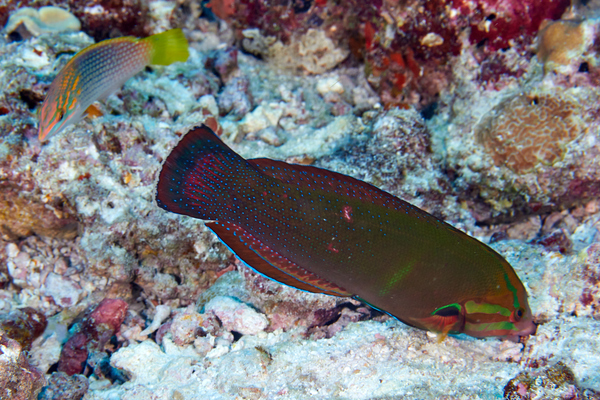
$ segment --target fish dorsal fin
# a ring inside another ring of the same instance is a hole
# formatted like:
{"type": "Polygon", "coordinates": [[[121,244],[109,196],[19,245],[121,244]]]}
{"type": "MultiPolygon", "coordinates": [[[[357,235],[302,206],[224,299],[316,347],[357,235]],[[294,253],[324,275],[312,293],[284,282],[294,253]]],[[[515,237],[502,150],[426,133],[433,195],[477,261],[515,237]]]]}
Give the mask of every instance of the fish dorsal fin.
{"type": "Polygon", "coordinates": [[[237,225],[229,222],[214,221],[205,223],[241,260],[260,273],[283,284],[302,290],[315,293],[322,293],[335,296],[346,297],[352,295],[342,288],[319,277],[285,258],[271,249],[237,225]]]}
{"type": "Polygon", "coordinates": [[[387,207],[416,209],[417,208],[405,202],[390,194],[383,191],[372,185],[343,174],[316,167],[310,166],[291,164],[281,161],[263,158],[247,160],[248,162],[270,177],[278,179],[286,183],[307,187],[309,186],[318,188],[319,190],[338,194],[345,197],[353,197],[374,204],[382,205],[387,207]]]}

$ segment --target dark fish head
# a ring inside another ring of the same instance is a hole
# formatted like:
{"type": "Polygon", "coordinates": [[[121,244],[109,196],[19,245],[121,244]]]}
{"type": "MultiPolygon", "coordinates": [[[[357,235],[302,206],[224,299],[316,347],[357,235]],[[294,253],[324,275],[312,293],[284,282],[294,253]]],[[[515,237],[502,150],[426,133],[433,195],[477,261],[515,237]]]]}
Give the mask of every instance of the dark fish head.
{"type": "Polygon", "coordinates": [[[497,294],[490,294],[487,298],[466,301],[463,306],[464,318],[463,332],[475,337],[500,336],[517,342],[520,337],[535,334],[537,328],[533,320],[531,310],[527,300],[527,293],[520,280],[513,274],[504,274],[504,282],[506,286],[497,294]]]}
{"type": "Polygon", "coordinates": [[[520,337],[535,334],[536,326],[533,321],[532,312],[528,303],[526,290],[514,271],[506,261],[498,256],[495,262],[500,262],[503,272],[491,275],[495,282],[477,295],[471,297],[464,293],[457,293],[456,302],[442,306],[428,313],[428,317],[408,320],[413,325],[425,329],[444,334],[451,333],[464,333],[471,336],[480,338],[487,337],[502,337],[509,340],[518,341],[520,337]]]}

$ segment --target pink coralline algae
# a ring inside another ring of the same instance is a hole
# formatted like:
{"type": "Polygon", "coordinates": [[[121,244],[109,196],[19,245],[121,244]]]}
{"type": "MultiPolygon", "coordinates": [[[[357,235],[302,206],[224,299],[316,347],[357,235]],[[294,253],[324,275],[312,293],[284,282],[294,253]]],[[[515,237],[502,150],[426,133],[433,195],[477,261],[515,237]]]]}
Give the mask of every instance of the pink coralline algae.
{"type": "Polygon", "coordinates": [[[58,366],[58,371],[63,372],[69,375],[79,374],[84,371],[84,367],[91,353],[102,352],[104,347],[119,329],[125,318],[128,307],[127,303],[119,299],[105,299],[88,315],[83,319],[78,328],[78,332],[73,335],[65,344],[62,350],[58,366]]]}

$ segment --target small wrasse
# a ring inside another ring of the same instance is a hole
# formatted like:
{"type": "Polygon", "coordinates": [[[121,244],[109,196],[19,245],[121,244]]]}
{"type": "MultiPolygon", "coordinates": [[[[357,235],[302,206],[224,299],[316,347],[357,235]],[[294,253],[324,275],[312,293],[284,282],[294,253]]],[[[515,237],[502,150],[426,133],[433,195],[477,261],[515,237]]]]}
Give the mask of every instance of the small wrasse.
{"type": "Polygon", "coordinates": [[[92,103],[106,97],[121,86],[131,77],[149,65],[168,65],[176,61],[185,62],[189,56],[188,43],[181,29],[174,29],[142,39],[131,37],[123,37],[102,41],[86,48],[77,53],[58,74],[51,84],[41,109],[39,128],[39,140],[41,141],[59,132],[68,125],[78,122],[87,112],[92,103]]]}
{"type": "Polygon", "coordinates": [[[277,281],[306,291],[355,298],[383,311],[412,326],[442,334],[463,333],[476,337],[499,336],[514,340],[534,333],[536,329],[528,303],[526,290],[509,263],[491,248],[420,209],[369,184],[341,174],[310,166],[295,165],[269,159],[244,159],[227,147],[208,127],[203,125],[188,132],[167,157],[159,176],[156,197],[158,206],[168,211],[210,221],[205,224],[244,262],[257,271],[277,281]]]}

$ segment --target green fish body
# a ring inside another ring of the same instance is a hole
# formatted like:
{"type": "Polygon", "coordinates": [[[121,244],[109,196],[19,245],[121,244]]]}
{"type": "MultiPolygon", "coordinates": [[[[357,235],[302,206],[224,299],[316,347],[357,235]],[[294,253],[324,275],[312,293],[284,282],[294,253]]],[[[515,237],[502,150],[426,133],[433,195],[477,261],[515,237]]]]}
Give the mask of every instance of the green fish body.
{"type": "Polygon", "coordinates": [[[369,184],[344,175],[315,167],[295,165],[268,159],[245,160],[231,150],[205,125],[192,130],[181,140],[164,163],[157,186],[157,204],[165,210],[209,221],[205,224],[242,260],[259,272],[280,282],[306,291],[357,298],[415,327],[440,333],[465,333],[474,337],[501,336],[515,339],[535,332],[525,288],[510,265],[494,250],[420,209],[369,184]]]}

